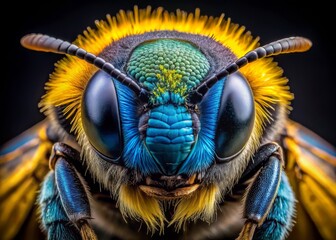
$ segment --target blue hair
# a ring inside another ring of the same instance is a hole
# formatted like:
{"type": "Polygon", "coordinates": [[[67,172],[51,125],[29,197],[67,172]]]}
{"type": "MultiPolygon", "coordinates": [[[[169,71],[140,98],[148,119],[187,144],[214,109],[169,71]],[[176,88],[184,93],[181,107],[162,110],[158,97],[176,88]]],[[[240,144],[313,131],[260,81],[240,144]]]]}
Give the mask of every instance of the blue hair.
{"type": "Polygon", "coordinates": [[[218,110],[220,105],[221,97],[224,85],[225,79],[216,83],[208,92],[200,104],[200,120],[201,126],[198,138],[192,151],[184,163],[179,171],[180,175],[182,173],[192,174],[203,170],[209,167],[214,161],[214,153],[215,145],[214,141],[215,137],[215,132],[217,125],[218,110]]]}
{"type": "MultiPolygon", "coordinates": [[[[161,172],[155,161],[148,151],[143,141],[140,137],[139,130],[138,131],[139,117],[137,111],[138,106],[134,100],[136,97],[132,90],[118,82],[114,81],[117,90],[120,114],[124,139],[124,144],[123,155],[124,163],[127,168],[136,169],[145,175],[161,172]]],[[[225,80],[221,80],[214,85],[209,91],[199,107],[201,113],[200,116],[200,120],[201,126],[196,143],[192,151],[179,170],[179,174],[183,173],[192,174],[203,170],[209,167],[214,162],[214,151],[215,145],[214,141],[217,124],[218,109],[220,105],[220,101],[225,80]]]]}
{"type": "Polygon", "coordinates": [[[127,168],[136,169],[142,173],[146,175],[160,172],[160,170],[152,157],[148,152],[140,136],[138,128],[139,120],[139,116],[137,116],[137,110],[138,106],[134,100],[136,97],[133,91],[128,88],[117,81],[114,81],[117,90],[119,106],[119,110],[120,114],[124,139],[124,144],[123,155],[124,163],[127,168]]]}

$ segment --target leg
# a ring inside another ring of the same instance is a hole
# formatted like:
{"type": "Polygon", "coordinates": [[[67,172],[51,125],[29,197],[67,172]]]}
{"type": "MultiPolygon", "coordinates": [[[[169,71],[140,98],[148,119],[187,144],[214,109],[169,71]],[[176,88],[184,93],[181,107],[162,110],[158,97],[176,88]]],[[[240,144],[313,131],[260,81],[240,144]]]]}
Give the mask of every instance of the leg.
{"type": "Polygon", "coordinates": [[[48,233],[49,239],[53,239],[60,234],[66,234],[67,238],[74,239],[96,239],[96,236],[87,221],[91,218],[90,207],[88,197],[82,182],[79,177],[76,171],[70,163],[78,162],[79,156],[79,152],[64,144],[56,143],[53,148],[53,152],[50,159],[50,167],[55,170],[49,174],[44,183],[41,194],[40,201],[42,208],[42,222],[48,233]]]}
{"type": "MultiPolygon", "coordinates": [[[[263,234],[261,229],[264,229],[264,233],[268,232],[269,234],[273,234],[272,230],[267,231],[267,225],[271,221],[265,221],[269,215],[275,211],[279,211],[278,216],[283,215],[287,215],[287,209],[282,209],[272,206],[280,206],[281,202],[279,203],[279,198],[277,198],[281,177],[281,170],[282,156],[280,147],[274,143],[270,143],[261,147],[248,167],[242,177],[242,182],[246,181],[258,171],[259,171],[251,184],[246,197],[244,215],[246,219],[244,227],[239,236],[239,239],[253,239],[255,231],[259,232],[258,237],[256,234],[255,238],[260,239],[264,239],[263,234]]],[[[286,231],[287,227],[280,226],[278,229],[278,233],[267,237],[267,239],[282,239],[280,238],[286,231]]],[[[281,194],[286,194],[285,192],[281,194]]]]}
{"type": "Polygon", "coordinates": [[[46,177],[43,183],[39,199],[39,204],[41,212],[41,222],[44,229],[47,232],[49,240],[67,239],[74,240],[81,240],[80,234],[77,228],[71,223],[64,210],[59,196],[55,181],[55,176],[54,172],[50,172],[46,177]]]}
{"type": "Polygon", "coordinates": [[[283,171],[282,173],[281,180],[277,195],[274,201],[273,205],[264,222],[261,227],[256,229],[256,231],[254,235],[254,239],[262,240],[265,239],[271,240],[276,239],[283,239],[291,228],[293,224],[292,219],[294,212],[295,198],[291,188],[288,181],[287,177],[283,171]]]}

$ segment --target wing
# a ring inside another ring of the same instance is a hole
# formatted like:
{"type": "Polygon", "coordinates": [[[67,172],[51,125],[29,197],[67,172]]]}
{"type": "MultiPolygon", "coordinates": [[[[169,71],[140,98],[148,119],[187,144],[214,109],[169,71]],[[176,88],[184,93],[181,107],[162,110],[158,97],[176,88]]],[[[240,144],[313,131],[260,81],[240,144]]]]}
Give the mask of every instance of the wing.
{"type": "Polygon", "coordinates": [[[51,150],[52,144],[48,139],[47,134],[48,121],[43,121],[12,140],[0,149],[0,214],[0,231],[2,239],[12,239],[20,230],[26,220],[33,209],[40,183],[49,170],[48,163],[48,156],[51,150]]]}
{"type": "Polygon", "coordinates": [[[297,209],[297,215],[296,224],[291,235],[295,239],[320,239],[321,236],[324,239],[336,239],[336,149],[328,143],[312,132],[295,122],[289,121],[287,125],[283,141],[283,146],[285,151],[286,161],[286,171],[289,177],[292,186],[298,200],[297,209]]]}

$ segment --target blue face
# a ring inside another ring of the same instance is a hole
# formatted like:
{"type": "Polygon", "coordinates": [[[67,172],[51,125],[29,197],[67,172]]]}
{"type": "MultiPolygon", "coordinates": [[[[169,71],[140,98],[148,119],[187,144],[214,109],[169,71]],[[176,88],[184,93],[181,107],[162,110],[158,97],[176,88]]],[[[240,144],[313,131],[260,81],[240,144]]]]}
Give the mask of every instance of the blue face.
{"type": "Polygon", "coordinates": [[[252,129],[254,116],[254,108],[252,95],[249,85],[244,77],[240,74],[234,74],[217,82],[207,93],[201,103],[194,105],[188,104],[188,92],[202,82],[209,73],[211,67],[205,55],[196,47],[188,42],[172,39],[158,39],[141,44],[133,50],[126,66],[126,72],[139,82],[150,91],[151,96],[146,108],[135,101],[136,97],[131,90],[106,74],[100,71],[93,76],[84,93],[83,124],[91,144],[103,159],[114,163],[123,165],[130,169],[136,169],[146,176],[161,175],[166,176],[189,175],[203,171],[216,162],[224,161],[238,153],[245,145],[252,129]]]}
{"type": "Polygon", "coordinates": [[[181,164],[183,163],[190,153],[195,142],[195,137],[198,135],[194,131],[193,127],[194,123],[190,112],[184,106],[174,105],[171,103],[166,103],[168,104],[161,105],[151,110],[149,115],[148,124],[145,141],[147,148],[158,164],[165,175],[175,175],[181,164]]]}
{"type": "Polygon", "coordinates": [[[199,121],[197,115],[185,106],[186,94],[189,89],[196,86],[202,81],[209,70],[210,66],[207,59],[196,47],[189,43],[183,41],[171,39],[162,39],[143,43],[134,49],[127,65],[127,72],[149,89],[152,94],[150,101],[154,106],[148,113],[147,128],[144,134],[144,143],[148,151],[164,175],[176,175],[178,171],[190,154],[195,144],[198,134],[199,121]]]}

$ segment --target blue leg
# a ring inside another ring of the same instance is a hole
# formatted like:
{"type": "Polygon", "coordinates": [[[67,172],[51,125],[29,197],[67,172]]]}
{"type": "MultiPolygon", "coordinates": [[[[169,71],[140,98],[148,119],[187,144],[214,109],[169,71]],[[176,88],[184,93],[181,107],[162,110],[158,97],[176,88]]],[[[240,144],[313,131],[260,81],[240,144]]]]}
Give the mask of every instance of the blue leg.
{"type": "Polygon", "coordinates": [[[274,201],[273,205],[264,222],[261,227],[256,229],[253,239],[264,240],[271,240],[284,239],[287,233],[292,227],[292,217],[294,212],[295,198],[291,188],[288,181],[287,177],[283,171],[282,173],[281,180],[277,195],[274,201]]]}
{"type": "Polygon", "coordinates": [[[275,143],[270,143],[260,147],[258,151],[243,175],[243,182],[256,174],[258,172],[249,188],[246,196],[244,214],[246,221],[242,230],[238,238],[239,240],[264,239],[278,240],[282,239],[289,227],[290,220],[293,209],[293,196],[290,188],[282,171],[282,159],[281,148],[275,143]],[[281,220],[287,220],[286,224],[281,220]]]}
{"type": "Polygon", "coordinates": [[[74,168],[73,163],[79,160],[79,154],[77,151],[65,144],[59,143],[54,144],[52,155],[50,159],[50,166],[55,171],[50,172],[44,181],[40,196],[40,200],[42,224],[48,234],[48,239],[74,239],[95,240],[96,236],[88,222],[91,218],[91,211],[87,193],[78,173],[74,168]]]}
{"type": "Polygon", "coordinates": [[[55,181],[55,176],[54,172],[50,172],[46,177],[43,183],[39,199],[39,203],[41,212],[41,222],[43,227],[48,235],[48,239],[51,240],[65,239],[74,240],[79,240],[81,239],[79,231],[70,221],[65,212],[62,205],[58,192],[55,181]]]}

